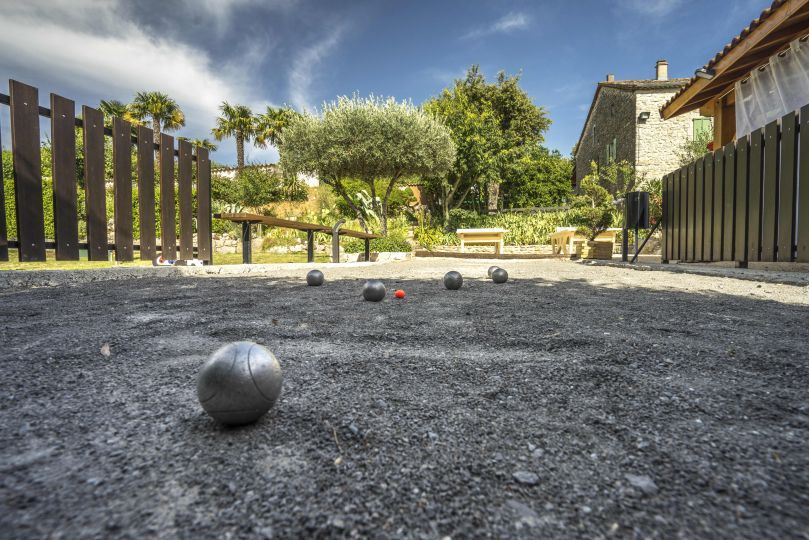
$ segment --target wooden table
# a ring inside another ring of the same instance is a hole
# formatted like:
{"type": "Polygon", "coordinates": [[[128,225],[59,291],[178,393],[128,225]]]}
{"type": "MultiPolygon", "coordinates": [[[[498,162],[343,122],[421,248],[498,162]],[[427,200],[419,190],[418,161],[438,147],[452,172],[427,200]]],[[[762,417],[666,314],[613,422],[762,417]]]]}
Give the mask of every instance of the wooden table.
{"type": "Polygon", "coordinates": [[[307,262],[314,262],[314,233],[319,232],[332,235],[336,240],[335,253],[339,253],[339,235],[363,239],[365,243],[365,261],[370,260],[370,240],[374,238],[381,238],[382,235],[347,229],[341,229],[342,221],[338,222],[335,227],[283,219],[274,217],[248,213],[223,213],[214,215],[215,218],[243,224],[242,225],[243,264],[252,264],[252,240],[251,225],[260,223],[265,225],[298,230],[307,232],[307,262]]]}
{"type": "MultiPolygon", "coordinates": [[[[574,242],[579,241],[584,241],[587,239],[582,235],[577,233],[577,227],[557,227],[556,232],[552,233],[550,237],[553,255],[562,254],[569,256],[575,251],[574,242]]],[[[617,228],[610,228],[596,236],[596,241],[610,241],[615,243],[617,234],[623,229],[617,228]]]]}
{"type": "Polygon", "coordinates": [[[504,235],[508,230],[501,228],[481,228],[479,229],[458,229],[456,233],[460,240],[461,244],[461,253],[464,253],[466,244],[494,244],[495,250],[495,255],[500,255],[503,250],[504,244],[504,235]]]}

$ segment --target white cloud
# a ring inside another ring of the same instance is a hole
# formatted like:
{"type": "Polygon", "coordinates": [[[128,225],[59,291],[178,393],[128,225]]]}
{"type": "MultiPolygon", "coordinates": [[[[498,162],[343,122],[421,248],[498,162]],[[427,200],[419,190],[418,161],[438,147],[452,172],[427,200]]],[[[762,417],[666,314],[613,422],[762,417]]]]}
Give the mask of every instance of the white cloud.
{"type": "Polygon", "coordinates": [[[685,0],[621,0],[619,5],[623,8],[635,12],[640,15],[655,18],[660,18],[669,14],[682,5],[685,0]]]}
{"type": "MultiPolygon", "coordinates": [[[[90,0],[36,0],[5,10],[0,20],[0,48],[5,52],[0,59],[0,69],[14,77],[17,72],[41,74],[36,76],[47,81],[51,88],[41,88],[40,102],[46,103],[49,91],[71,97],[70,92],[79,92],[102,99],[129,100],[137,90],[159,90],[167,93],[176,100],[186,115],[187,126],[175,134],[195,138],[211,137],[210,132],[222,101],[245,103],[258,110],[268,103],[259,98],[251,80],[251,68],[262,60],[256,50],[248,51],[247,61],[214,64],[206,51],[169,39],[156,39],[132,21],[123,18],[115,3],[90,0]]],[[[252,157],[273,155],[274,151],[257,150],[252,157]]],[[[227,148],[231,141],[221,142],[227,148]]]]}
{"type": "Polygon", "coordinates": [[[515,31],[524,29],[528,27],[531,19],[524,13],[519,13],[513,12],[505,15],[488,26],[474,29],[462,36],[462,39],[467,39],[483,37],[488,35],[502,33],[506,34],[515,31]]]}
{"type": "Polygon", "coordinates": [[[344,34],[343,26],[337,26],[321,40],[302,50],[293,61],[291,70],[289,74],[289,93],[292,105],[298,109],[311,111],[315,108],[311,102],[311,87],[317,76],[317,69],[321,63],[337,45],[344,34]]]}

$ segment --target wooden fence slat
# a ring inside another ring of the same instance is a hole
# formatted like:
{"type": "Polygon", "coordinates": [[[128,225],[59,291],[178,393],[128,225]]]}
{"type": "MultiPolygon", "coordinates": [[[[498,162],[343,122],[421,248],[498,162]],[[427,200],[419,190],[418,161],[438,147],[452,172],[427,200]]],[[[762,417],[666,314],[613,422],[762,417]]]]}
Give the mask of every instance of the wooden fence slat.
{"type": "Polygon", "coordinates": [[[177,254],[176,241],[174,188],[174,138],[161,132],[159,153],[160,169],[160,199],[162,256],[167,259],[175,259],[177,254]]]}
{"type": "Polygon", "coordinates": [[[679,248],[680,252],[680,260],[688,260],[688,217],[689,213],[688,204],[688,184],[687,167],[682,167],[679,172],[680,178],[680,195],[679,199],[680,205],[680,244],[679,248]]]}
{"type": "Polygon", "coordinates": [[[800,159],[800,169],[798,177],[798,211],[797,218],[798,222],[797,245],[797,261],[802,262],[809,262],[809,105],[805,105],[800,112],[800,145],[799,149],[800,159]]]}
{"type": "Polygon", "coordinates": [[[790,262],[793,256],[795,213],[795,198],[797,163],[798,154],[797,149],[798,142],[797,117],[793,111],[782,117],[781,124],[781,140],[780,144],[781,158],[779,181],[778,221],[776,249],[777,260],[783,262],[790,262]]]}
{"type": "Polygon", "coordinates": [[[681,236],[680,232],[681,226],[681,202],[680,195],[681,191],[680,186],[680,171],[678,170],[673,173],[672,185],[673,205],[673,256],[674,260],[681,260],[681,236]]]}
{"type": "Polygon", "coordinates": [[[675,260],[676,256],[676,248],[678,239],[676,227],[677,204],[675,186],[675,173],[670,173],[668,181],[668,192],[669,204],[668,202],[669,214],[668,218],[669,222],[669,260],[675,260]]]}
{"type": "Polygon", "coordinates": [[[748,218],[749,211],[748,206],[749,189],[748,186],[748,140],[747,136],[743,136],[736,141],[735,190],[735,203],[734,207],[735,221],[735,229],[734,236],[735,240],[734,251],[734,260],[743,262],[747,260],[747,240],[748,218]]]}
{"type": "MultiPolygon", "coordinates": [[[[7,221],[5,207],[6,196],[4,186],[4,182],[0,180],[0,261],[9,261],[8,248],[8,236],[7,221]]],[[[2,162],[2,154],[0,151],[0,171],[3,171],[2,162]]],[[[0,141],[0,148],[2,148],[2,141],[0,141]]]]}
{"type": "Polygon", "coordinates": [[[775,261],[778,215],[778,174],[779,164],[778,131],[779,127],[776,119],[765,126],[764,139],[764,178],[762,190],[762,238],[761,261],[775,261]]]}
{"type": "Polygon", "coordinates": [[[130,123],[115,116],[112,122],[114,211],[114,237],[116,261],[134,261],[133,244],[132,186],[132,164],[131,160],[132,136],[130,123]]]}
{"type": "Polygon", "coordinates": [[[761,222],[763,149],[763,134],[761,129],[757,129],[750,134],[749,145],[749,174],[748,227],[747,238],[748,242],[747,251],[747,261],[759,261],[761,256],[761,222]]]}
{"type": "Polygon", "coordinates": [[[54,231],[57,260],[79,260],[77,192],[75,129],[75,102],[52,93],[50,97],[51,119],[53,202],[54,231]]]}
{"type": "Polygon", "coordinates": [[[10,84],[10,107],[13,167],[16,205],[16,221],[19,246],[19,262],[38,261],[45,261],[46,257],[40,143],[38,89],[11,79],[10,84]]]}
{"type": "Polygon", "coordinates": [[[724,220],[723,216],[724,190],[724,149],[720,148],[714,152],[714,185],[713,208],[713,227],[712,250],[712,261],[721,261],[723,253],[723,230],[724,220]]]}
{"type": "Polygon", "coordinates": [[[153,131],[145,126],[138,126],[137,131],[137,157],[138,201],[140,242],[140,260],[155,260],[156,254],[155,199],[153,131]]]}
{"type": "Polygon", "coordinates": [[[713,261],[713,245],[712,241],[713,235],[713,215],[714,183],[713,171],[714,165],[714,158],[713,154],[708,154],[704,160],[704,180],[705,184],[704,191],[704,206],[703,255],[703,260],[708,261],[713,261]]]}
{"type": "Polygon", "coordinates": [[[735,176],[736,172],[735,161],[735,148],[734,143],[728,143],[724,148],[724,161],[723,216],[723,239],[722,260],[727,261],[734,261],[735,215],[735,176]]]}
{"type": "Polygon", "coordinates": [[[687,247],[687,260],[693,262],[695,259],[695,237],[696,215],[696,198],[695,175],[695,163],[692,162],[687,169],[687,195],[688,217],[686,225],[687,247]]]}
{"type": "Polygon", "coordinates": [[[182,139],[178,141],[179,158],[178,156],[178,197],[180,228],[180,259],[189,260],[193,258],[193,208],[192,185],[192,146],[189,141],[182,139]]]}
{"type": "Polygon", "coordinates": [[[85,159],[85,200],[87,220],[88,258],[92,261],[105,261],[109,259],[108,249],[104,160],[104,133],[103,114],[99,111],[90,107],[82,106],[82,115],[84,124],[83,131],[83,136],[85,159]]]}
{"type": "Polygon", "coordinates": [[[703,261],[704,235],[704,210],[703,206],[704,200],[704,157],[700,157],[696,162],[695,167],[695,219],[694,242],[694,261],[703,261]]]}
{"type": "Polygon", "coordinates": [[[211,167],[208,150],[200,147],[196,147],[197,165],[197,236],[198,258],[209,263],[212,261],[211,212],[211,167]]]}

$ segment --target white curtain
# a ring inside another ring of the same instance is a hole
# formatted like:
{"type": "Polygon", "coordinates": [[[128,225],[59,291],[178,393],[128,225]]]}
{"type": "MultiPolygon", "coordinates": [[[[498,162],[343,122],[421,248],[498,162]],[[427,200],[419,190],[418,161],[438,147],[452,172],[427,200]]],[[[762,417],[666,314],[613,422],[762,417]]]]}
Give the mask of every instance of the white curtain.
{"type": "Polygon", "coordinates": [[[748,79],[735,83],[735,96],[736,136],[741,137],[794,110],[799,109],[809,102],[809,40],[805,38],[791,42],[787,50],[770,58],[769,64],[754,70],[748,79]]]}

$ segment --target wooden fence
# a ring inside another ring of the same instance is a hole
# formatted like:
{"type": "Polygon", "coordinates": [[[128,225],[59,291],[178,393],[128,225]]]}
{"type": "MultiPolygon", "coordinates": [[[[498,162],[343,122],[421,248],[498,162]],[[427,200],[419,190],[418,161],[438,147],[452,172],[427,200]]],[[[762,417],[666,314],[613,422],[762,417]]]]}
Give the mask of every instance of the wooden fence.
{"type": "Polygon", "coordinates": [[[809,104],[796,113],[792,112],[670,174],[663,178],[663,261],[735,261],[743,265],[752,261],[809,262],[809,135],[809,104]]]}
{"type": "Polygon", "coordinates": [[[177,150],[172,136],[160,133],[160,144],[155,144],[152,129],[137,125],[134,135],[130,122],[114,117],[111,127],[105,127],[103,113],[83,105],[81,118],[76,118],[74,101],[50,93],[50,109],[39,106],[38,89],[11,79],[9,95],[0,94],[0,103],[10,106],[17,239],[7,239],[7,222],[4,187],[0,182],[0,260],[8,261],[8,248],[18,248],[20,262],[45,261],[47,249],[56,249],[56,260],[79,260],[80,249],[86,249],[90,260],[109,260],[109,250],[114,250],[116,261],[132,261],[137,249],[142,260],[153,260],[159,251],[167,259],[190,259],[196,257],[210,263],[212,258],[211,213],[211,166],[207,149],[193,146],[187,141],[179,140],[177,150]],[[50,118],[51,125],[54,240],[46,240],[41,163],[40,116],[50,118]],[[86,217],[86,241],[79,240],[79,210],[77,202],[76,128],[81,128],[84,154],[84,172],[83,183],[86,217]],[[112,138],[113,227],[114,241],[109,242],[106,202],[105,156],[105,135],[112,138]],[[136,152],[137,168],[139,243],[134,243],[132,152],[133,144],[136,152]],[[159,158],[161,246],[156,241],[154,154],[157,150],[159,158]],[[197,245],[194,247],[193,180],[192,162],[196,162],[196,221],[197,245]],[[179,211],[179,247],[175,225],[175,186],[179,211]],[[178,175],[175,180],[175,157],[178,175]]]}

